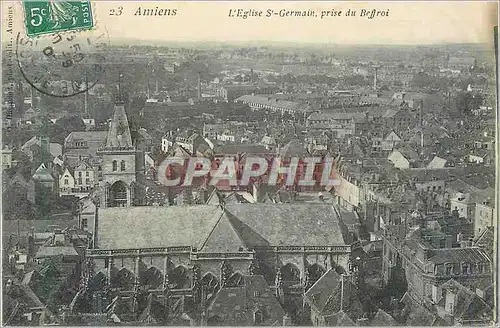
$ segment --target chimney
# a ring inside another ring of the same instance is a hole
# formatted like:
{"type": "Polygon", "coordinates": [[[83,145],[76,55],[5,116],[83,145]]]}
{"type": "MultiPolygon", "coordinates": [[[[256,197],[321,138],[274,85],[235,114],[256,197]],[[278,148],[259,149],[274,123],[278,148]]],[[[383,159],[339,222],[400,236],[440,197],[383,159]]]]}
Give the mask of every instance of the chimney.
{"type": "Polygon", "coordinates": [[[376,92],[377,90],[377,86],[378,70],[378,66],[374,66],[374,71],[375,69],[374,73],[373,88],[376,92]]]}
{"type": "Polygon", "coordinates": [[[250,71],[250,81],[253,85],[254,80],[253,79],[254,72],[253,74],[253,67],[250,71]]]}
{"type": "Polygon", "coordinates": [[[36,108],[37,106],[37,104],[36,91],[34,87],[31,87],[31,106],[32,108],[36,108]]]}
{"type": "Polygon", "coordinates": [[[198,79],[197,86],[197,95],[198,99],[201,99],[201,75],[198,71],[197,75],[198,79]]]}

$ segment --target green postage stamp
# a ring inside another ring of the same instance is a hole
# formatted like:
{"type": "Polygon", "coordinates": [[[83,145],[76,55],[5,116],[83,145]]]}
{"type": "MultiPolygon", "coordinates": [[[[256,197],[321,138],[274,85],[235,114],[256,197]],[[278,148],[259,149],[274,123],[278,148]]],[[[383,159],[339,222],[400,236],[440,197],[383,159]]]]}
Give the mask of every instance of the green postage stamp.
{"type": "Polygon", "coordinates": [[[88,29],[94,26],[90,0],[72,1],[61,1],[57,0],[41,1],[33,1],[23,0],[23,5],[25,13],[25,24],[28,36],[35,36],[57,32],[67,31],[88,29]]]}

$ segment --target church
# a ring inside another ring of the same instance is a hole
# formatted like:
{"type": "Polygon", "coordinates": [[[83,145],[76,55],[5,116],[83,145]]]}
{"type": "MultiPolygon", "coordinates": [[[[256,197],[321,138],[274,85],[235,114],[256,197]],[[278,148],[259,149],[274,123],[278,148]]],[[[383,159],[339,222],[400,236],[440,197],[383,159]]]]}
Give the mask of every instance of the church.
{"type": "Polygon", "coordinates": [[[302,307],[304,293],[326,272],[332,268],[340,272],[348,271],[352,251],[355,245],[336,208],[326,203],[303,203],[281,204],[277,203],[157,206],[144,206],[144,154],[139,142],[133,140],[123,102],[117,101],[105,144],[99,151],[103,159],[99,203],[93,223],[94,236],[91,248],[87,250],[87,268],[84,278],[84,284],[94,305],[94,311],[102,311],[119,298],[129,300],[130,307],[135,311],[139,293],[153,294],[156,299],[162,299],[166,307],[189,299],[193,307],[207,308],[223,287],[237,287],[243,281],[242,277],[261,276],[274,292],[285,311],[292,314],[302,307]]]}

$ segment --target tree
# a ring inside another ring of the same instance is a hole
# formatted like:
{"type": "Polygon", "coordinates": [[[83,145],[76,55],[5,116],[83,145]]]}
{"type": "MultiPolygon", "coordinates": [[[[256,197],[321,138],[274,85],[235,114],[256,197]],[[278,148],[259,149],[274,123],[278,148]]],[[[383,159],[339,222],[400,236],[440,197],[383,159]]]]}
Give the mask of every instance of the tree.
{"type": "Polygon", "coordinates": [[[29,125],[24,125],[17,127],[15,127],[9,130],[4,128],[2,132],[3,134],[3,145],[8,144],[12,146],[17,148],[21,147],[24,143],[36,135],[35,130],[33,126],[29,125]]]}
{"type": "Polygon", "coordinates": [[[27,190],[18,184],[14,184],[6,189],[2,198],[2,204],[3,208],[2,213],[4,219],[9,220],[16,220],[18,219],[23,220],[30,219],[34,219],[35,215],[34,207],[27,199],[27,190]]]}
{"type": "Polygon", "coordinates": [[[37,212],[40,217],[45,217],[52,213],[56,209],[57,201],[56,197],[50,189],[46,187],[41,184],[36,182],[35,185],[35,202],[37,206],[37,212]]]}
{"type": "Polygon", "coordinates": [[[85,125],[81,118],[77,116],[66,116],[56,121],[56,122],[53,126],[52,130],[50,134],[50,141],[56,143],[63,144],[65,139],[69,133],[79,131],[85,131],[86,129],[85,125]]]}

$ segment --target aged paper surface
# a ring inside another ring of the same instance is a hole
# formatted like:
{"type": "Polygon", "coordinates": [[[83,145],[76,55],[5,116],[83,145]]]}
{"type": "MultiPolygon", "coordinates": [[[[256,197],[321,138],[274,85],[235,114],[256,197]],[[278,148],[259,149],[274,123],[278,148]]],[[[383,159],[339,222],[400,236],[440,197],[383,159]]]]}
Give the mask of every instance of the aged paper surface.
{"type": "Polygon", "coordinates": [[[23,1],[2,1],[2,324],[8,326],[40,325],[289,326],[414,326],[493,325],[496,321],[496,167],[497,91],[494,32],[498,15],[498,2],[210,2],[23,1]]]}

